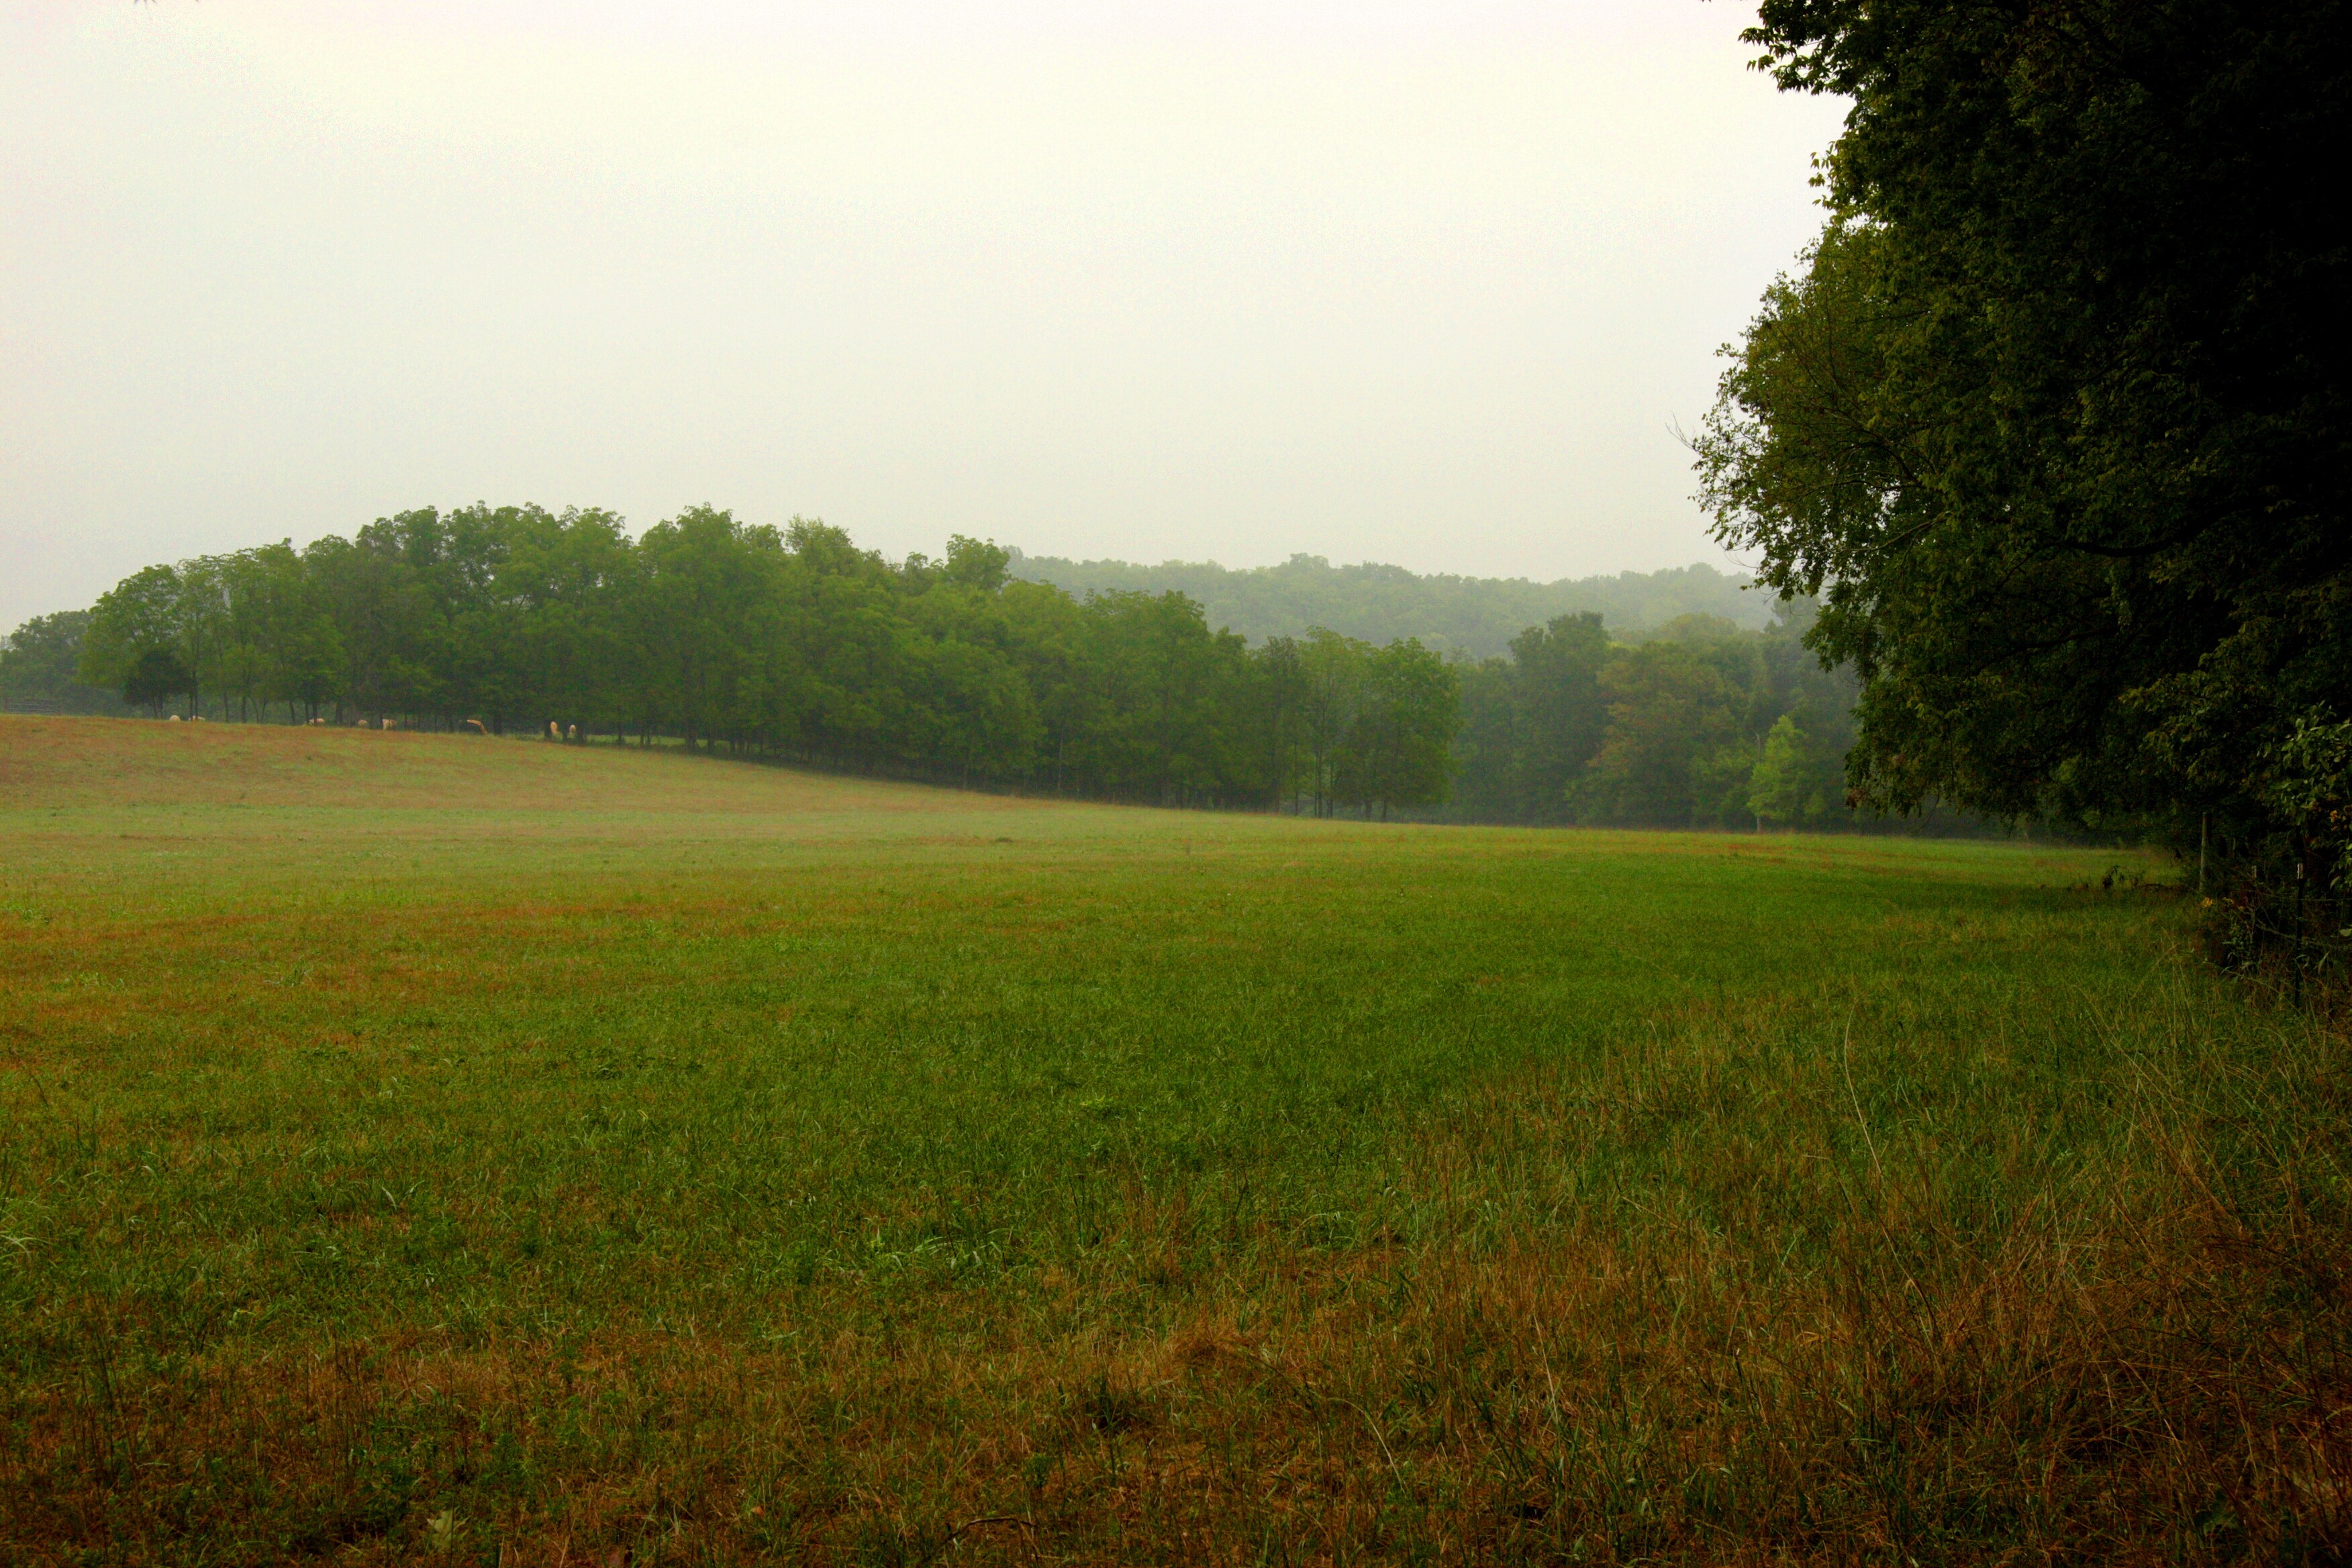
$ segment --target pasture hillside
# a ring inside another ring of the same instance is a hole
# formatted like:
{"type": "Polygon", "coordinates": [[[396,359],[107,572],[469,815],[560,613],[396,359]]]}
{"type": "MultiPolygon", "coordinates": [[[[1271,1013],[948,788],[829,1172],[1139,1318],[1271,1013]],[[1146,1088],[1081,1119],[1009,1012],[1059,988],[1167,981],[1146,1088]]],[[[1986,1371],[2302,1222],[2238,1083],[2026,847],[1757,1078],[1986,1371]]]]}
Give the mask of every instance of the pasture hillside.
{"type": "Polygon", "coordinates": [[[883,784],[656,750],[341,730],[0,717],[0,1548],[6,1561],[272,1563],[1561,1562],[2325,1557],[2347,1537],[2346,1057],[2328,1026],[2263,1006],[2187,962],[2183,901],[2149,858],[2002,844],[1426,827],[1091,805],[883,784]]]}

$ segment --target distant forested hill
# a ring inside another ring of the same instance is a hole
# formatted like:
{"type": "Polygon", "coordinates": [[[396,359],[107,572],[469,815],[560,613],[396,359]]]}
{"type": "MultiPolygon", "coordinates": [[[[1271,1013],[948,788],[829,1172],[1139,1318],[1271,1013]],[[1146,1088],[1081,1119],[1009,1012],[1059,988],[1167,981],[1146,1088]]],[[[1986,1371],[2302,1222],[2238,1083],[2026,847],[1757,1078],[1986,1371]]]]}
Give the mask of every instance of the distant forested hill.
{"type": "Polygon", "coordinates": [[[1210,626],[1232,629],[1255,642],[1318,627],[1379,645],[1409,637],[1433,649],[1481,658],[1502,655],[1523,630],[1567,614],[1598,613],[1610,631],[1623,640],[1692,613],[1722,618],[1760,631],[1772,620],[1772,599],[1766,593],[1742,591],[1748,578],[1724,574],[1706,565],[1552,582],[1416,574],[1402,567],[1373,563],[1334,567],[1323,557],[1299,555],[1271,568],[1231,569],[1211,563],[1168,562],[1158,565],[1027,555],[1012,552],[1013,576],[1054,584],[1076,595],[1119,591],[1180,592],[1203,605],[1210,626]]]}

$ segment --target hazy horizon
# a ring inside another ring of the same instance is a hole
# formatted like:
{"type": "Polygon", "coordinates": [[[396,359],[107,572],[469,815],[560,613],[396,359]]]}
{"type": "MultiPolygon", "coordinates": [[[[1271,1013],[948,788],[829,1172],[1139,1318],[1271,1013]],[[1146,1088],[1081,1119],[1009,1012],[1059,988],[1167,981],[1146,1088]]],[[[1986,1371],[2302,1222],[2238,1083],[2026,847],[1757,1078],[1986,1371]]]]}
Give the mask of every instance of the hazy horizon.
{"type": "Polygon", "coordinates": [[[1401,568],[1418,577],[1461,577],[1489,581],[1523,581],[1540,584],[1608,577],[1650,576],[1665,572],[1711,571],[1727,577],[1753,577],[1748,570],[1717,552],[1717,558],[1648,568],[1630,568],[1572,574],[1550,579],[1532,578],[1524,574],[1478,574],[1448,572],[1442,568],[1414,569],[1398,563],[1370,560],[1343,560],[1308,552],[1295,552],[1278,560],[1240,565],[1212,558],[1165,557],[1155,561],[1139,561],[1115,556],[1081,557],[1062,553],[1028,551],[1008,541],[998,541],[1012,550],[1016,569],[1023,562],[1051,561],[1082,566],[1121,565],[1144,570],[1180,568],[1207,569],[1232,572],[1273,572],[1304,558],[1334,569],[1401,568]]]}
{"type": "Polygon", "coordinates": [[[0,20],[1,399],[12,437],[0,458],[0,626],[81,604],[146,563],[353,530],[394,510],[478,500],[611,506],[640,528],[704,500],[758,522],[820,515],[894,556],[969,532],[1044,557],[1263,566],[1299,554],[1535,583],[1729,561],[1707,540],[1674,428],[1705,413],[1726,342],[1817,225],[1808,159],[1834,135],[1843,105],[1776,95],[1737,39],[1749,8],[1699,0],[1557,5],[411,5],[126,2],[13,6],[0,20]]]}

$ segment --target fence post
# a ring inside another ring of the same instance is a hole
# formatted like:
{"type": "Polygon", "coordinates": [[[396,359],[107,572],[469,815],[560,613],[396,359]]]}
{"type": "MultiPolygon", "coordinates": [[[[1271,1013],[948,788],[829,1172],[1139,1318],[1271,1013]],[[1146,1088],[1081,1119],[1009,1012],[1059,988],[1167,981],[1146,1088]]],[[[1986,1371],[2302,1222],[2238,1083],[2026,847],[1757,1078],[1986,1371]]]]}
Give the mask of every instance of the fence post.
{"type": "Polygon", "coordinates": [[[2305,874],[2305,861],[2300,850],[2294,867],[2295,899],[2294,940],[2290,949],[2290,960],[2293,970],[2293,996],[2294,1005],[2299,1007],[2302,1002],[2302,974],[2301,959],[2305,926],[2304,909],[2305,874]]]}

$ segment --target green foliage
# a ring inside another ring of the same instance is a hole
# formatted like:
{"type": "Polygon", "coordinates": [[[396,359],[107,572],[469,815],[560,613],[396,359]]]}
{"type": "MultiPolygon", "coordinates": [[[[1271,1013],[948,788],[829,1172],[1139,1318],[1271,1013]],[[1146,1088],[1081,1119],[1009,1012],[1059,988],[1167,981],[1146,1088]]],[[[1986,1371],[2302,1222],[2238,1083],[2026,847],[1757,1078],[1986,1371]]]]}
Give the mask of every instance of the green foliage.
{"type": "Polygon", "coordinates": [[[240,719],[399,721],[404,727],[603,733],[883,773],[1180,805],[1348,807],[1366,816],[1442,802],[1452,774],[1459,679],[1434,654],[1408,639],[1381,648],[1324,633],[1254,650],[1181,593],[1103,592],[1083,598],[1010,574],[1011,551],[958,534],[940,562],[917,554],[892,564],[821,521],[761,528],[705,505],[653,526],[634,542],[610,512],[482,506],[405,511],[298,552],[286,544],[142,570],[100,599],[75,653],[83,679],[131,684],[147,705],[185,693],[193,709],[240,719]]]}
{"type": "Polygon", "coordinates": [[[1328,791],[1337,797],[1355,803],[1369,816],[1376,806],[1384,821],[1391,806],[1434,805],[1446,798],[1453,767],[1450,745],[1459,726],[1459,683],[1454,672],[1417,642],[1410,639],[1376,649],[1353,642],[1342,644],[1359,665],[1354,711],[1337,756],[1328,791]]]}
{"type": "Polygon", "coordinates": [[[1606,721],[1598,678],[1612,651],[1599,615],[1588,613],[1556,617],[1545,626],[1529,627],[1511,641],[1509,658],[1486,661],[1465,671],[1465,723],[1460,744],[1463,806],[1469,816],[1493,820],[1553,823],[1567,820],[1568,791],[1601,744],[1606,721]]]}
{"type": "Polygon", "coordinates": [[[119,584],[92,607],[78,655],[79,679],[122,688],[128,700],[152,708],[169,696],[185,694],[193,710],[203,710],[209,693],[225,716],[258,717],[282,704],[288,717],[314,715],[342,681],[341,631],[320,598],[322,575],[317,564],[283,542],[237,553],[147,568],[119,584]],[[133,682],[144,695],[129,696],[133,682]]]}
{"type": "Polygon", "coordinates": [[[1698,790],[1705,784],[1711,797],[1731,783],[1719,754],[1736,742],[1736,690],[1714,665],[1680,642],[1654,642],[1630,650],[1603,668],[1600,691],[1611,721],[1602,745],[1572,793],[1572,805],[1580,819],[1597,822],[1623,821],[1638,826],[1685,826],[1713,814],[1698,790]]]}
{"type": "MultiPolygon", "coordinates": [[[[1153,804],[1500,822],[1732,828],[1886,826],[1846,805],[1840,774],[1855,689],[1802,646],[1811,605],[1791,600],[1763,632],[1699,609],[1666,616],[1633,641],[1612,641],[1599,613],[1586,610],[1519,629],[1504,658],[1450,661],[1412,637],[1378,646],[1318,625],[1252,646],[1184,593],[1108,590],[1084,597],[1013,574],[1013,552],[958,534],[939,561],[918,554],[892,563],[822,521],[752,526],[719,509],[696,506],[633,539],[610,512],[483,506],[403,512],[299,552],[285,543],[139,572],[100,600],[78,645],[82,678],[121,685],[144,660],[143,704],[179,699],[217,718],[336,721],[543,735],[548,729],[761,755],[857,772],[1153,804]],[[1798,738],[1774,755],[1773,805],[1758,808],[1755,773],[1782,717],[1798,738]]],[[[1920,814],[1934,832],[1966,826],[1932,805],[1920,814]]]]}
{"type": "Polygon", "coordinates": [[[123,679],[122,695],[126,703],[158,713],[173,697],[194,694],[196,679],[171,648],[152,647],[142,649],[132,659],[123,679]]]}
{"type": "Polygon", "coordinates": [[[1305,796],[1315,816],[1328,816],[1343,805],[1385,819],[1391,807],[1430,805],[1445,800],[1455,764],[1451,747],[1460,725],[1459,674],[1411,639],[1381,649],[1318,627],[1301,643],[1277,638],[1265,655],[1272,675],[1283,683],[1286,710],[1297,713],[1290,787],[1305,796]]]}
{"type": "Polygon", "coordinates": [[[2298,718],[2291,733],[2269,751],[2264,803],[2294,836],[2293,849],[2300,859],[2315,851],[2333,882],[2352,883],[2352,721],[2339,721],[2325,710],[2298,718]]]}
{"type": "Polygon", "coordinates": [[[2063,5],[1765,0],[1753,33],[1785,88],[1849,96],[1855,105],[1827,165],[1832,220],[1796,273],[1777,282],[1731,362],[1699,449],[1703,492],[1727,544],[1760,552],[1763,583],[1823,599],[1811,645],[1864,680],[1850,780],[1869,802],[1901,809],[1937,795],[1995,816],[2031,814],[2196,841],[2207,822],[2241,847],[2296,830],[2266,787],[2266,757],[2315,715],[2352,710],[2352,530],[2346,526],[2347,254],[2337,198],[2307,174],[2310,151],[2343,142],[2352,14],[2326,0],[2259,6],[2089,0],[2063,5]]]}
{"type": "MultiPolygon", "coordinates": [[[[1762,634],[1702,614],[1677,616],[1633,645],[1610,642],[1595,616],[1561,617],[1515,640],[1512,658],[1461,666],[1464,720],[1456,748],[1458,780],[1451,818],[1478,821],[1663,826],[1886,831],[1898,820],[1852,806],[1845,795],[1843,758],[1851,740],[1854,682],[1847,672],[1825,669],[1802,643],[1813,606],[1795,600],[1781,605],[1782,618],[1762,634]]],[[[1898,825],[1931,834],[1983,832],[1990,826],[1928,802],[1898,825]]]]}
{"type": "Polygon", "coordinates": [[[1113,592],[1181,593],[1202,603],[1211,624],[1236,630],[1254,644],[1276,637],[1297,637],[1317,626],[1374,644],[1411,638],[1450,658],[1479,659],[1501,656],[1526,628],[1583,614],[1597,615],[1621,637],[1631,637],[1688,613],[1710,614],[1748,629],[1760,628],[1770,616],[1770,596],[1745,591],[1746,578],[1724,575],[1707,565],[1552,582],[1417,574],[1401,567],[1373,563],[1336,567],[1321,557],[1300,555],[1272,568],[1230,569],[1210,563],[1169,562],[1155,565],[1015,554],[1010,566],[1015,575],[1057,585],[1076,595],[1113,592]]]}
{"type": "Polygon", "coordinates": [[[1787,826],[1801,820],[1805,814],[1802,733],[1791,714],[1782,714],[1770,730],[1749,780],[1747,806],[1760,825],[1787,826]]]}
{"type": "Polygon", "coordinates": [[[80,675],[80,650],[91,616],[89,611],[68,611],[30,618],[0,641],[0,710],[111,715],[122,710],[114,690],[85,682],[80,675]]]}

